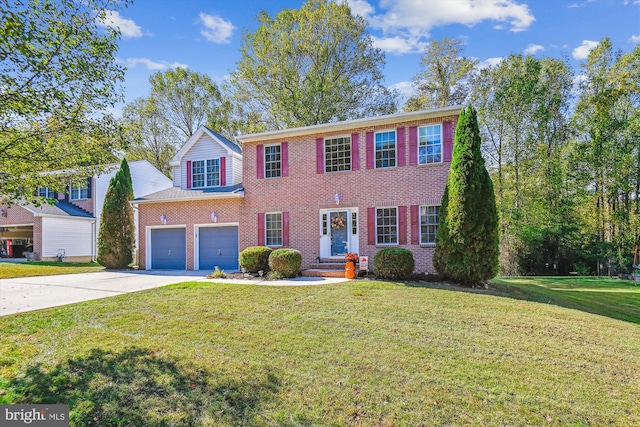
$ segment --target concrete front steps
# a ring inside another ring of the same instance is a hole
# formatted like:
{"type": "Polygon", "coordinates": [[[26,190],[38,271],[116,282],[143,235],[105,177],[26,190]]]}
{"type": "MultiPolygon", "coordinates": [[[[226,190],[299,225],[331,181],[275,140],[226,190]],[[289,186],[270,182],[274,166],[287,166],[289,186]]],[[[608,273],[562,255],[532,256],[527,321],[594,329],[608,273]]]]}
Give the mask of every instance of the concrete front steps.
{"type": "Polygon", "coordinates": [[[327,260],[323,259],[318,263],[312,264],[309,269],[302,270],[301,275],[307,277],[324,277],[345,278],[345,262],[341,262],[333,260],[327,260]]]}

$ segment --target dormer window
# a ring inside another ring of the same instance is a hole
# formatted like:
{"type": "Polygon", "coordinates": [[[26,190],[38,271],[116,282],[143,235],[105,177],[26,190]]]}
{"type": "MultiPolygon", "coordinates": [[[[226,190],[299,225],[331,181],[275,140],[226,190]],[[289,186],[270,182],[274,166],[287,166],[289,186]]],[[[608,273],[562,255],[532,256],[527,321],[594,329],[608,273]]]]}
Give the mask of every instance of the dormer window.
{"type": "Polygon", "coordinates": [[[212,187],[220,185],[220,159],[209,159],[207,160],[203,160],[193,161],[191,165],[192,171],[192,188],[212,187]]]}
{"type": "Polygon", "coordinates": [[[57,196],[57,192],[55,192],[47,187],[39,187],[38,190],[38,196],[44,198],[56,198],[57,196]]]}
{"type": "Polygon", "coordinates": [[[84,185],[81,186],[71,185],[70,192],[70,198],[71,200],[75,200],[88,199],[89,197],[89,190],[88,181],[85,181],[84,185]]]}

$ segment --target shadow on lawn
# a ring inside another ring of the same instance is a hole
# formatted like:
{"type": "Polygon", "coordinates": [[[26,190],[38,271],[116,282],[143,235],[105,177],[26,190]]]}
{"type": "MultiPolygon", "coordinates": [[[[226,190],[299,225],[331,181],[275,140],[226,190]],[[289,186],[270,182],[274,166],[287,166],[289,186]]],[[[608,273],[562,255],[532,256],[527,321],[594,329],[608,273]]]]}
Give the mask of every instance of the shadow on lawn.
{"type": "Polygon", "coordinates": [[[199,368],[185,368],[174,361],[162,358],[147,349],[130,348],[118,353],[112,353],[97,349],[92,350],[88,356],[71,359],[46,370],[40,365],[33,366],[22,375],[12,380],[10,386],[15,393],[14,403],[68,403],[70,407],[71,426],[164,426],[169,425],[192,426],[225,424],[232,425],[258,425],[258,415],[262,403],[273,399],[280,386],[280,379],[268,369],[258,372],[213,373],[199,368]]]}
{"type": "Polygon", "coordinates": [[[640,324],[640,292],[638,292],[638,285],[633,282],[587,278],[545,278],[527,277],[512,280],[494,279],[488,284],[488,288],[468,288],[453,284],[445,283],[431,283],[427,282],[405,283],[411,287],[426,287],[436,289],[443,289],[460,292],[490,295],[555,305],[566,308],[574,309],[615,319],[640,324]]]}

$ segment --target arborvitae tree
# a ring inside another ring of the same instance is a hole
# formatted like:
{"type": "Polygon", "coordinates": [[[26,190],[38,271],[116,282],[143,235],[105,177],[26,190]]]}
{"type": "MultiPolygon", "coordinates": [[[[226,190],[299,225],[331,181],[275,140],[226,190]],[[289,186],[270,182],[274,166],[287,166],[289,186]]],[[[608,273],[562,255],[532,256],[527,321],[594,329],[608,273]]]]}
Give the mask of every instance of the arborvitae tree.
{"type": "Polygon", "coordinates": [[[111,180],[106,195],[102,212],[98,245],[98,262],[107,268],[114,269],[126,269],[133,260],[134,234],[134,222],[133,209],[129,202],[133,197],[133,186],[129,167],[127,161],[123,159],[119,170],[111,180]]]}
{"type": "Polygon", "coordinates": [[[436,270],[446,278],[470,286],[484,282],[497,274],[499,262],[499,251],[498,222],[492,181],[486,169],[480,149],[481,143],[476,111],[471,105],[461,111],[456,130],[451,167],[439,213],[439,223],[436,238],[436,246],[433,260],[436,270]]]}

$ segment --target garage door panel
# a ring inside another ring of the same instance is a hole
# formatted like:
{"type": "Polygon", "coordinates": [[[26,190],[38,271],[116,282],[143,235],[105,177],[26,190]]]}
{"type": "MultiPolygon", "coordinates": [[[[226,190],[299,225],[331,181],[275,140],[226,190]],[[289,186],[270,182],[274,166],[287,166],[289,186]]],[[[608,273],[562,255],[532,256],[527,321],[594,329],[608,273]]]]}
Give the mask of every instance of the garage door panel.
{"type": "Polygon", "coordinates": [[[223,270],[231,271],[239,269],[238,262],[238,227],[201,227],[199,230],[199,269],[212,271],[216,265],[223,270]]]}
{"type": "Polygon", "coordinates": [[[185,229],[179,228],[171,229],[157,229],[151,230],[151,269],[173,269],[182,270],[186,269],[186,236],[185,229]]]}

